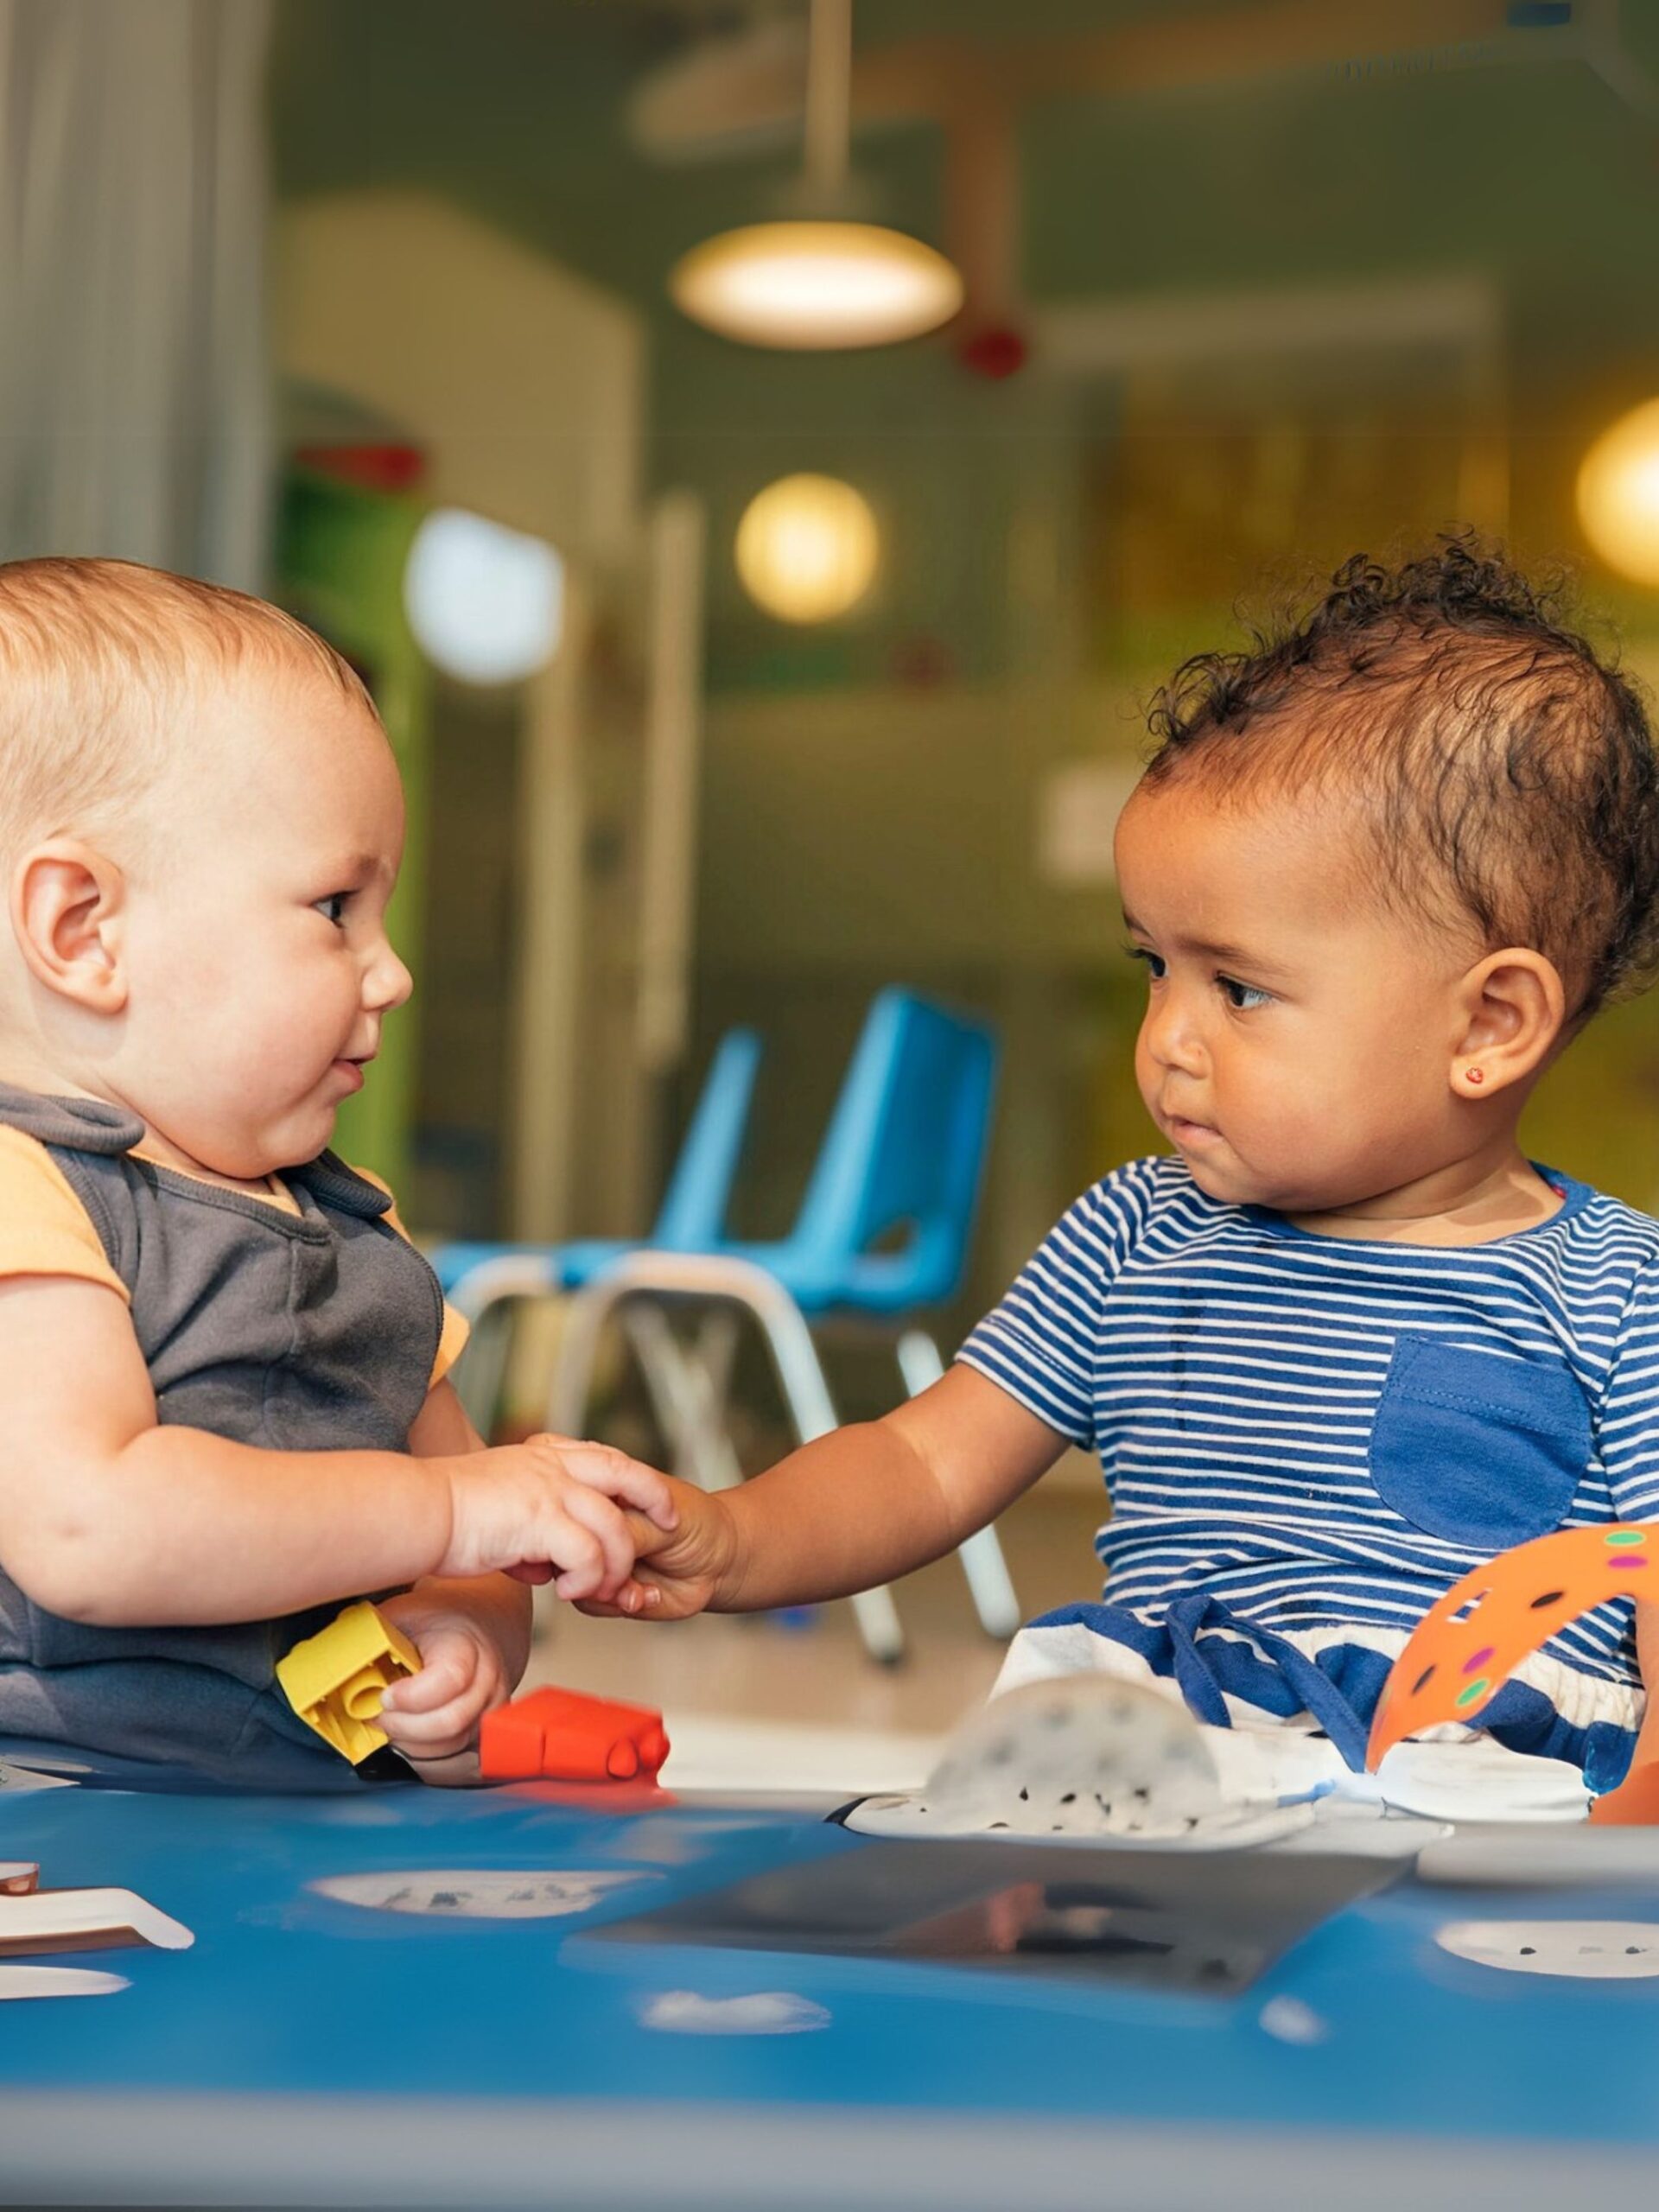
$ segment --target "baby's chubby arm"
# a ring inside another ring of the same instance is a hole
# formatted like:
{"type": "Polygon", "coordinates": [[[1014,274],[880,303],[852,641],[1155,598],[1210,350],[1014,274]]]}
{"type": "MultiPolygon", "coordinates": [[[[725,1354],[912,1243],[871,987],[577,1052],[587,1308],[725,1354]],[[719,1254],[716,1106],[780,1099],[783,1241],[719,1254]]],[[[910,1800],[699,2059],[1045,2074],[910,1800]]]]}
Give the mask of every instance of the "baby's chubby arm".
{"type": "Polygon", "coordinates": [[[633,1517],[639,1583],[661,1594],[651,1606],[619,1606],[600,1596],[582,1602],[582,1611],[610,1615],[625,1611],[672,1620],[702,1610],[751,1611],[847,1595],[893,1580],[955,1548],[1037,1480],[1065,1450],[1066,1440],[977,1372],[958,1365],[922,1394],[877,1421],[845,1427],[796,1451],[770,1471],[734,1489],[709,1495],[674,1483],[679,1523],[671,1533],[633,1517]]]}
{"type": "Polygon", "coordinates": [[[552,1581],[563,1598],[602,1597],[626,1613],[645,1602],[630,1579],[633,1551],[624,1505],[661,1530],[675,1518],[664,1478],[613,1451],[545,1437],[494,1450],[289,1452],[250,1447],[203,1430],[158,1423],[149,1378],[123,1300],[105,1286],[68,1277],[19,1276],[0,1281],[0,1561],[29,1597],[52,1612],[98,1625],[195,1624],[265,1618],[435,1575],[470,1579],[502,1571],[552,1581]]]}
{"type": "MultiPolygon", "coordinates": [[[[529,1658],[532,1625],[531,1592],[526,1580],[501,1573],[468,1579],[427,1578],[402,1599],[385,1602],[413,1611],[418,1605],[444,1605],[476,1618],[495,1641],[508,1674],[507,1692],[517,1686],[529,1658]]],[[[410,1452],[420,1458],[479,1454],[488,1448],[474,1427],[452,1382],[445,1377],[434,1384],[408,1438],[410,1452]]]]}
{"type": "MultiPolygon", "coordinates": [[[[498,1573],[468,1579],[429,1577],[379,1604],[378,1611],[411,1638],[423,1660],[422,1673],[391,1685],[383,1701],[380,1719],[392,1744],[429,1783],[464,1784],[478,1780],[478,1730],[483,1714],[510,1698],[528,1662],[531,1625],[531,1591],[524,1580],[498,1573]]],[[[421,1458],[486,1451],[451,1382],[442,1378],[432,1389],[408,1437],[410,1451],[421,1458]]]]}

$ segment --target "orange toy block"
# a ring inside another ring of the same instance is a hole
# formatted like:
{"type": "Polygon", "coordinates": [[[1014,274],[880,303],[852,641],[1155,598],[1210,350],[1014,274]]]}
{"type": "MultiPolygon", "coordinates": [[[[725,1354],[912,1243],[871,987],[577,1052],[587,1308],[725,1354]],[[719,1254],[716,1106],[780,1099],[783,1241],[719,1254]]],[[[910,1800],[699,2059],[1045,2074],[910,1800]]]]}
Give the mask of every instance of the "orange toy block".
{"type": "Polygon", "coordinates": [[[486,1713],[480,1730],[480,1767],[484,1780],[502,1781],[539,1777],[575,1782],[627,1781],[655,1777],[671,1749],[658,1711],[547,1687],[486,1713]]]}
{"type": "Polygon", "coordinates": [[[1373,1770],[1393,1745],[1433,1725],[1470,1721],[1490,1702],[1522,1660],[1571,1622],[1612,1596],[1659,1594],[1659,1525],[1606,1523],[1554,1533],[1512,1548],[1459,1580],[1425,1615],[1391,1669],[1376,1713],[1366,1761],[1373,1770]]]}

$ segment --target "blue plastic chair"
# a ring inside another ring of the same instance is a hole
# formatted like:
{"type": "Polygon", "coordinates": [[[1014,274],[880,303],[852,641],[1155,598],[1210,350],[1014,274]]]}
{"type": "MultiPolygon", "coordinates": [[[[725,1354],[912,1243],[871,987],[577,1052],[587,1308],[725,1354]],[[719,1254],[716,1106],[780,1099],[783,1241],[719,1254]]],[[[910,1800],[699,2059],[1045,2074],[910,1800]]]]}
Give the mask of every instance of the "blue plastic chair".
{"type": "MultiPolygon", "coordinates": [[[[903,989],[887,988],[872,1002],[795,1224],[787,1237],[766,1243],[715,1239],[699,1253],[636,1250],[611,1262],[575,1300],[563,1337],[550,1414],[550,1426],[572,1433],[582,1427],[604,1321],[626,1301],[693,1299],[750,1313],[766,1336],[797,1432],[803,1443],[838,1425],[810,1321],[855,1316],[893,1333],[904,1385],[913,1395],[944,1372],[938,1344],[919,1316],[956,1294],[965,1268],[988,1146],[997,1053],[989,1028],[903,989]]],[[[994,1634],[1010,1635],[1020,1624],[1019,1608],[994,1529],[983,1530],[961,1548],[980,1618],[994,1634]]],[[[707,1339],[679,1377],[688,1420],[711,1427],[721,1421],[725,1357],[709,1356],[707,1339]]],[[[881,1589],[854,1599],[867,1643],[880,1657],[897,1658],[904,1643],[890,1592],[881,1589]]]]}
{"type": "Polygon", "coordinates": [[[948,1302],[961,1287],[988,1149],[997,1050],[990,1028],[901,988],[888,988],[872,1002],[796,1222],[786,1238],[766,1243],[721,1243],[719,1252],[764,1266],[784,1285],[805,1315],[854,1314],[886,1321],[948,1302]],[[895,1249],[877,1249],[897,1231],[903,1238],[895,1249]]]}
{"type": "MultiPolygon", "coordinates": [[[[760,1039],[752,1029],[734,1028],[721,1039],[646,1244],[671,1252],[702,1251],[720,1239],[747,1128],[761,1049],[760,1039]]],[[[484,1313],[509,1299],[553,1294],[579,1287],[639,1246],[634,1241],[584,1240],[556,1244],[456,1241],[435,1248],[429,1255],[446,1298],[477,1327],[484,1313]]],[[[499,1391],[505,1347],[504,1333],[486,1363],[471,1345],[456,1379],[474,1420],[486,1421],[499,1391]]]]}

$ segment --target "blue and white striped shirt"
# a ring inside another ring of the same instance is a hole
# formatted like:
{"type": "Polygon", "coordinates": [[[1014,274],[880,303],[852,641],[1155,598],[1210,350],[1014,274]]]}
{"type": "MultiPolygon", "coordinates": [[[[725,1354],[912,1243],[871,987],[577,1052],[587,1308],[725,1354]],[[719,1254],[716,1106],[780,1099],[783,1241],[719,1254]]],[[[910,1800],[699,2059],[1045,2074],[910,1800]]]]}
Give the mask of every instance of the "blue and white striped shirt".
{"type": "MultiPolygon", "coordinates": [[[[1103,1466],[1113,1511],[1096,1543],[1108,1578],[1104,1605],[1084,1609],[1099,1631],[1142,1643],[1154,1668],[1184,1676],[1181,1659],[1156,1646],[1159,1624],[1183,1619],[1235,1643],[1262,1630],[1249,1665],[1287,1640],[1339,1679],[1361,1724],[1403,1638],[1452,1582],[1505,1547],[1556,1529],[1616,1519],[1659,1520],[1659,1222],[1546,1168],[1564,1204],[1546,1224],[1482,1245],[1440,1249],[1309,1234],[1274,1211],[1210,1199],[1177,1158],[1135,1160],[1102,1180],[1070,1210],[959,1357],[1103,1466]]],[[[1640,1711],[1630,1600],[1612,1600],[1560,1631],[1483,1719],[1519,1748],[1580,1758],[1597,1724],[1626,1738],[1640,1711]]],[[[1249,1680],[1221,1669],[1221,1688],[1251,1697],[1249,1680]]]]}

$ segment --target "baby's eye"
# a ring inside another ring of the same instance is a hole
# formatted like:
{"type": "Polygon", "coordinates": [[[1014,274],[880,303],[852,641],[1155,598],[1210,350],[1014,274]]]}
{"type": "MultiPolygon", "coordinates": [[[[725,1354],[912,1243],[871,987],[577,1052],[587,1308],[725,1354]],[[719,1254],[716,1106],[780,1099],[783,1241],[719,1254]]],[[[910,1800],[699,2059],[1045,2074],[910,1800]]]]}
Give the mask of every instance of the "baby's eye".
{"type": "Polygon", "coordinates": [[[1249,1010],[1271,1002],[1271,994],[1224,975],[1218,975],[1215,980],[1231,1006],[1239,1010],[1249,1010]]]}
{"type": "Polygon", "coordinates": [[[336,893],[314,903],[316,911],[322,912],[337,928],[343,925],[344,910],[351,896],[350,893],[336,893]],[[340,909],[331,912],[330,909],[340,909]]]}
{"type": "Polygon", "coordinates": [[[1147,948],[1130,944],[1123,948],[1131,958],[1145,964],[1153,981],[1161,980],[1166,973],[1166,964],[1162,957],[1147,948]]]}

